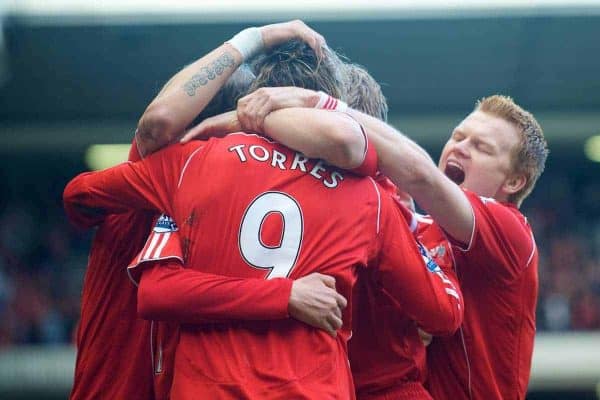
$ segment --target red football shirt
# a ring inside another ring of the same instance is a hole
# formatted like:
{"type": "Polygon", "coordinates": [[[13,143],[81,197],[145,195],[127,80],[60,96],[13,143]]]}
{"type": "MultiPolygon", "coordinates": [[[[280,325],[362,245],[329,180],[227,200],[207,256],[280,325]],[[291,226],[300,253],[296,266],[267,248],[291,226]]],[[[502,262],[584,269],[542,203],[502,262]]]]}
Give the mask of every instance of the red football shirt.
{"type": "MultiPolygon", "coordinates": [[[[103,398],[148,400],[153,398],[152,362],[150,352],[151,323],[136,317],[136,290],[127,277],[126,268],[129,262],[143,246],[154,218],[154,212],[138,211],[118,215],[90,214],[65,202],[67,214],[80,227],[98,226],[92,245],[82,291],[81,312],[76,339],[77,353],[73,387],[70,398],[74,400],[87,400],[103,398]]],[[[130,160],[140,159],[134,143],[130,152],[130,160]]]]}
{"type": "MultiPolygon", "coordinates": [[[[81,208],[66,198],[65,207],[70,219],[82,228],[100,225],[92,246],[83,292],[81,318],[77,335],[78,349],[72,399],[110,398],[147,399],[168,399],[172,379],[175,348],[178,339],[178,324],[160,321],[145,321],[137,316],[137,290],[127,276],[127,264],[135,257],[135,264],[163,259],[182,258],[178,238],[175,234],[169,243],[158,240],[163,220],[170,220],[165,215],[156,221],[154,229],[150,229],[157,218],[155,212],[139,211],[104,216],[105,211],[81,208]]],[[[287,317],[287,306],[291,284],[290,280],[257,281],[236,281],[226,277],[209,274],[195,274],[185,271],[193,276],[193,289],[208,293],[208,303],[186,302],[185,292],[176,292],[179,296],[173,300],[190,307],[186,314],[187,320],[225,319],[243,315],[249,318],[266,319],[287,317]],[[259,301],[262,306],[249,308],[253,301],[259,301]]],[[[147,278],[171,285],[175,282],[168,274],[168,270],[161,270],[147,278]]],[[[129,160],[140,160],[134,143],[130,152],[129,160]]],[[[160,319],[180,321],[175,314],[160,319]]],[[[170,235],[167,229],[162,235],[170,235]]]]}
{"type": "MultiPolygon", "coordinates": [[[[377,267],[382,286],[406,308],[408,315],[424,314],[421,318],[425,325],[434,325],[441,315],[449,319],[452,312],[438,302],[423,302],[421,290],[412,285],[414,277],[430,273],[423,265],[423,259],[399,210],[389,196],[381,196],[374,180],[357,178],[348,173],[332,169],[321,161],[311,160],[282,146],[260,137],[240,133],[202,143],[177,145],[149,157],[141,163],[126,164],[95,174],[82,174],[71,182],[65,192],[70,201],[88,207],[99,207],[119,211],[132,207],[164,210],[179,223],[186,264],[201,271],[243,278],[301,277],[316,271],[334,276],[338,291],[348,298],[356,277],[356,266],[366,266],[369,259],[378,258],[377,267]]],[[[182,326],[176,359],[172,398],[348,398],[353,396],[345,346],[349,333],[351,310],[350,304],[337,340],[320,331],[292,319],[272,321],[242,321],[182,326]]]]}
{"type": "Polygon", "coordinates": [[[469,244],[453,243],[456,270],[464,297],[465,311],[463,327],[454,335],[446,338],[435,337],[428,349],[429,389],[435,399],[524,399],[529,379],[535,331],[535,312],[538,287],[538,255],[532,231],[525,218],[514,205],[501,203],[466,192],[473,209],[475,221],[472,237],[469,244]]]}
{"type": "MultiPolygon", "coordinates": [[[[356,387],[356,392],[358,400],[367,399],[433,399],[424,386],[426,375],[426,356],[425,347],[418,333],[419,323],[408,316],[401,305],[383,291],[377,281],[373,270],[361,271],[354,293],[355,308],[353,337],[350,341],[350,360],[356,387]]],[[[462,321],[463,310],[462,299],[454,271],[450,245],[442,231],[429,220],[404,210],[403,214],[409,221],[419,242],[423,245],[429,259],[442,269],[422,276],[425,280],[416,280],[412,283],[421,288],[423,299],[438,299],[435,301],[446,302],[455,310],[455,319],[449,324],[439,319],[440,326],[429,325],[429,329],[435,330],[437,334],[451,334],[456,330],[462,321]]]]}

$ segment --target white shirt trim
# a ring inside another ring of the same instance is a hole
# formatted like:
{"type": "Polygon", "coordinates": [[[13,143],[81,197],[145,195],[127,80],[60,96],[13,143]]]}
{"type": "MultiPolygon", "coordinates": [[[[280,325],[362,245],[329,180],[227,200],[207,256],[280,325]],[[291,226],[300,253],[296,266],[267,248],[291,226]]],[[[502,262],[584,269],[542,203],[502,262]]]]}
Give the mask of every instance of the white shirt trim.
{"type": "Polygon", "coordinates": [[[537,247],[533,233],[534,232],[530,232],[532,244],[532,250],[525,266],[526,267],[528,267],[531,263],[536,252],[537,248],[537,247]]]}
{"type": "Polygon", "coordinates": [[[376,233],[379,234],[380,228],[380,223],[381,203],[381,195],[377,184],[373,178],[369,177],[368,176],[369,179],[372,183],[376,191],[378,198],[377,220],[376,223],[376,233]]]}
{"type": "Polygon", "coordinates": [[[200,147],[190,154],[190,155],[186,161],[182,170],[180,176],[178,183],[177,188],[179,188],[182,182],[183,177],[186,170],[191,160],[195,155],[196,153],[204,148],[204,146],[200,147]]]}
{"type": "MultiPolygon", "coordinates": [[[[455,245],[458,249],[464,252],[466,252],[470,251],[473,245],[474,237],[476,230],[477,222],[475,212],[473,206],[469,200],[469,202],[473,219],[473,225],[472,230],[469,241],[468,242],[466,248],[465,248],[461,245],[455,245]]],[[[449,242],[458,242],[456,239],[452,238],[449,242]]],[[[446,231],[442,229],[445,235],[451,237],[446,231]]]]}
{"type": "Polygon", "coordinates": [[[131,274],[132,270],[137,268],[141,265],[149,262],[153,262],[165,260],[170,259],[175,259],[180,261],[183,266],[184,261],[181,256],[170,255],[168,256],[160,257],[148,259],[144,259],[134,264],[127,267],[127,273],[129,278],[133,284],[137,287],[139,286],[139,282],[135,280],[131,274]]]}

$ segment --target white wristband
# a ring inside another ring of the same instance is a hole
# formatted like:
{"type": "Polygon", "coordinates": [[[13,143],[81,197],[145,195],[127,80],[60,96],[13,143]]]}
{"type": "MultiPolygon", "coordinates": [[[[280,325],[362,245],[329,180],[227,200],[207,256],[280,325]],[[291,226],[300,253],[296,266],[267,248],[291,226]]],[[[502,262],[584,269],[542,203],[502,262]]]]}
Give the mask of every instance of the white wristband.
{"type": "Polygon", "coordinates": [[[256,27],[251,27],[243,30],[238,33],[232,38],[224,43],[228,43],[237,49],[241,54],[244,61],[249,59],[263,50],[264,46],[260,29],[256,27]]]}
{"type": "Polygon", "coordinates": [[[316,109],[334,110],[342,112],[346,112],[348,107],[346,103],[327,94],[321,91],[318,91],[320,97],[319,100],[315,106],[316,109]]]}

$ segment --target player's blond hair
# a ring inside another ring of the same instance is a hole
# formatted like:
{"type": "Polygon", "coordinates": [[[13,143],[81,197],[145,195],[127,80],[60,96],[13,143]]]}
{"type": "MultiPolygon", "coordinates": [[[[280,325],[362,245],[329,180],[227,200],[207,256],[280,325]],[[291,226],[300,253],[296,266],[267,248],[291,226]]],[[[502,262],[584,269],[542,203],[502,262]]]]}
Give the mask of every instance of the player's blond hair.
{"type": "Polygon", "coordinates": [[[294,40],[278,46],[256,59],[253,63],[253,68],[256,78],[250,87],[248,93],[262,87],[293,86],[325,92],[333,97],[341,98],[343,85],[342,62],[336,54],[328,48],[323,48],[324,56],[319,58],[310,46],[300,41],[294,40]]]}
{"type": "Polygon", "coordinates": [[[505,120],[517,127],[521,137],[520,143],[514,150],[512,156],[512,164],[513,172],[524,174],[527,181],[523,188],[519,191],[509,196],[508,201],[519,206],[522,202],[532,191],[538,179],[541,175],[545,167],[545,163],[549,152],[547,144],[541,127],[533,115],[515,103],[511,97],[500,95],[494,95],[478,100],[474,109],[487,113],[505,120]]]}
{"type": "Polygon", "coordinates": [[[383,121],[387,121],[388,108],[387,101],[382,91],[380,86],[364,67],[358,64],[348,63],[345,66],[345,102],[352,108],[379,119],[383,121]]]}

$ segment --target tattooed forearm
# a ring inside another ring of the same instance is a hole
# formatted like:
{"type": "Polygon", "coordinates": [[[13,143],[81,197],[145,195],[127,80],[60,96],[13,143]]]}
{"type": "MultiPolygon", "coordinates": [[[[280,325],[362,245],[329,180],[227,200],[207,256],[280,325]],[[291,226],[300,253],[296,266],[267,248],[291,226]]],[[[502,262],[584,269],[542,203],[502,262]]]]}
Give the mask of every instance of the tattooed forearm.
{"type": "Polygon", "coordinates": [[[211,63],[206,67],[202,67],[199,73],[195,74],[191,78],[183,87],[186,92],[190,97],[194,96],[198,88],[207,84],[209,80],[214,80],[219,75],[223,74],[226,68],[230,68],[235,65],[235,61],[233,57],[230,53],[227,52],[223,54],[216,60],[211,63]]]}

